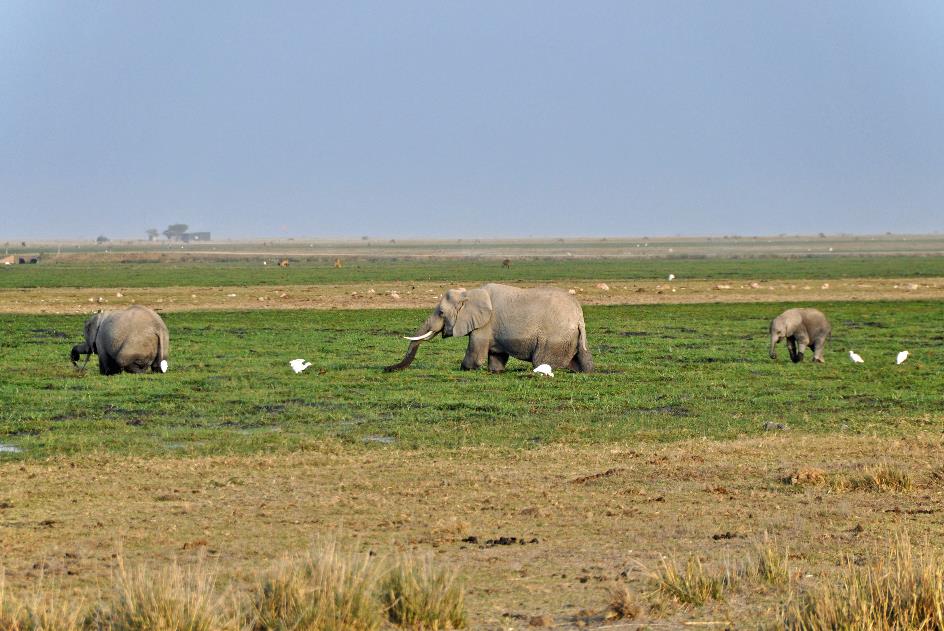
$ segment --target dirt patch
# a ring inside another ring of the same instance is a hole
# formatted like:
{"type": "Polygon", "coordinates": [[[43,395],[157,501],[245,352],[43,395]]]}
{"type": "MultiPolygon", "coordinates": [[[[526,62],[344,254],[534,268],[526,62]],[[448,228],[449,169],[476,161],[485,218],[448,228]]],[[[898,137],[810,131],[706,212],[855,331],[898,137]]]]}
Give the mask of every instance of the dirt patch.
{"type": "MultiPolygon", "coordinates": [[[[120,308],[135,304],[147,305],[160,312],[214,310],[431,308],[450,286],[474,286],[481,283],[466,281],[453,283],[412,281],[399,283],[299,285],[287,286],[169,287],[124,289],[120,298],[116,288],[74,288],[0,289],[0,313],[47,313],[51,314],[90,313],[103,308],[120,308]]],[[[577,298],[583,305],[738,303],[761,302],[816,302],[854,300],[944,300],[944,278],[888,279],[866,279],[827,279],[829,288],[821,289],[824,279],[810,279],[774,281],[755,288],[741,281],[730,281],[732,289],[721,292],[714,290],[717,281],[693,280],[665,292],[663,283],[613,280],[608,291],[595,288],[592,283],[564,281],[514,283],[523,287],[551,284],[564,289],[577,287],[577,298]]],[[[622,335],[645,335],[641,332],[626,331],[622,335]]],[[[694,330],[682,327],[680,331],[689,333],[694,330]]]]}
{"type": "MultiPolygon", "coordinates": [[[[319,534],[336,533],[382,555],[403,549],[433,556],[438,563],[456,565],[466,580],[471,628],[506,628],[514,616],[552,615],[557,620],[577,620],[583,611],[600,611],[607,603],[606,587],[618,580],[639,595],[664,557],[682,559],[694,553],[710,564],[736,558],[765,537],[788,548],[800,581],[814,581],[830,575],[847,555],[869,559],[881,554],[893,532],[908,531],[915,541],[944,544],[944,526],[936,512],[944,499],[944,489],[936,477],[941,447],[940,435],[913,436],[905,440],[790,434],[733,442],[696,441],[665,446],[616,444],[576,448],[553,446],[518,451],[475,449],[448,452],[347,448],[334,444],[314,444],[306,451],[288,454],[191,458],[126,458],[98,455],[1,464],[0,555],[9,590],[27,591],[41,579],[92,598],[110,575],[119,544],[130,561],[190,563],[209,555],[222,580],[242,586],[282,554],[300,552],[319,534]],[[905,491],[847,490],[837,497],[816,478],[891,460],[915,482],[905,491]],[[786,472],[804,472],[804,484],[782,484],[786,472]]],[[[647,622],[680,625],[687,621],[725,620],[752,628],[778,608],[780,595],[762,592],[697,609],[670,606],[642,614],[647,622]]]]}

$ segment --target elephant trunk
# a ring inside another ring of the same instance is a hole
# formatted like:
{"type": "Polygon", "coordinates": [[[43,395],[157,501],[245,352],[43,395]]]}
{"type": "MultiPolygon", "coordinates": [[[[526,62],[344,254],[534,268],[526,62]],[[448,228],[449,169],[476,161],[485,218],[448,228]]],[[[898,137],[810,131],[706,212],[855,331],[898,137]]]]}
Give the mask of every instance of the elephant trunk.
{"type": "Polygon", "coordinates": [[[777,359],[776,346],[779,340],[778,336],[775,334],[771,334],[769,353],[770,359],[777,359]]]}
{"type": "Polygon", "coordinates": [[[410,343],[406,353],[402,360],[398,363],[384,368],[384,372],[391,372],[401,370],[410,366],[415,358],[419,347],[422,342],[433,338],[437,334],[441,332],[443,327],[443,322],[442,318],[432,314],[427,319],[417,332],[410,339],[410,343]]]}
{"type": "Polygon", "coordinates": [[[74,366],[78,367],[78,362],[81,354],[86,354],[87,358],[91,356],[91,351],[86,343],[82,343],[73,347],[70,354],[70,358],[74,366]]]}

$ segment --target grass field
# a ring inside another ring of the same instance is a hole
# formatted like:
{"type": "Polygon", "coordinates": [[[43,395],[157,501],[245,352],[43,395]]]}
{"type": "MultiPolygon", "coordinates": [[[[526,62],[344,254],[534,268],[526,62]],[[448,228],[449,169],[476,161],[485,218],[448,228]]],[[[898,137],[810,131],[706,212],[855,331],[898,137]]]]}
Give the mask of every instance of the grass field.
{"type": "Polygon", "coordinates": [[[941,293],[944,257],[934,255],[938,240],[774,240],[768,254],[756,240],[661,240],[647,256],[629,257],[633,242],[434,244],[436,258],[423,258],[415,245],[335,247],[346,259],[339,270],[324,250],[314,256],[285,244],[228,244],[233,253],[128,251],[105,254],[85,246],[40,264],[0,268],[0,569],[11,592],[29,594],[46,580],[77,598],[96,598],[114,572],[113,554],[120,545],[128,560],[192,565],[209,555],[227,587],[242,593],[281,555],[298,555],[319,535],[335,535],[366,551],[431,555],[464,578],[470,628],[521,629],[545,613],[561,628],[612,624],[614,585],[635,603],[635,618],[620,628],[722,624],[734,628],[786,625],[786,611],[848,570],[881,562],[894,537],[910,535],[917,547],[939,552],[944,541],[941,430],[944,425],[944,336],[941,293]],[[388,375],[381,368],[398,360],[443,286],[488,280],[578,288],[598,372],[541,378],[515,359],[503,375],[458,370],[466,339],[435,340],[424,345],[411,369],[388,375]],[[161,308],[171,333],[170,371],[165,375],[98,376],[94,357],[84,373],[67,361],[88,311],[135,301],[161,308]],[[834,324],[825,365],[791,364],[783,347],[776,362],[767,357],[767,325],[782,309],[815,301],[834,324]],[[780,583],[763,581],[743,564],[764,544],[789,563],[780,583]],[[715,595],[694,604],[689,578],[666,574],[673,563],[697,569],[715,595]],[[314,366],[298,376],[287,365],[295,356],[310,359],[314,366]],[[279,250],[292,259],[288,269],[272,266],[279,250]],[[841,255],[802,252],[831,244],[841,255]],[[861,366],[848,361],[850,348],[866,358],[861,366]],[[898,367],[894,355],[906,348],[912,356],[898,367]]]}
{"type": "Polygon", "coordinates": [[[678,258],[606,259],[527,258],[513,261],[509,267],[503,267],[501,259],[483,258],[464,259],[366,258],[349,259],[340,270],[334,267],[334,259],[317,257],[294,260],[288,268],[279,268],[271,257],[260,256],[255,261],[231,260],[143,261],[132,259],[122,263],[121,257],[107,263],[65,261],[0,268],[0,288],[113,287],[117,288],[187,286],[198,287],[262,285],[306,285],[378,282],[439,281],[450,283],[484,281],[497,282],[649,280],[663,280],[671,273],[680,279],[746,279],[915,278],[944,276],[944,256],[898,256],[866,257],[851,255],[792,258],[678,258]],[[264,259],[271,261],[265,266],[261,265],[264,259]]]}
{"type": "Polygon", "coordinates": [[[801,432],[896,433],[939,426],[943,417],[940,394],[944,389],[944,340],[938,303],[913,301],[902,303],[840,303],[821,306],[835,324],[825,366],[790,363],[783,347],[776,363],[767,357],[766,327],[786,304],[623,306],[588,308],[585,312],[598,371],[593,376],[564,373],[552,380],[534,378],[527,363],[512,361],[504,375],[459,372],[465,339],[436,340],[423,346],[414,368],[397,374],[384,374],[378,369],[399,359],[406,347],[399,335],[413,330],[426,316],[417,310],[277,311],[166,314],[172,338],[171,371],[166,375],[99,377],[94,357],[87,372],[76,371],[68,362],[68,349],[79,340],[83,317],[0,316],[1,434],[29,457],[103,449],[131,453],[182,453],[211,454],[297,448],[326,437],[357,445],[389,441],[404,448],[487,446],[518,448],[550,443],[578,444],[633,440],[665,441],[698,437],[729,438],[758,435],[767,421],[783,423],[801,432]],[[309,358],[315,366],[299,376],[291,372],[287,362],[296,356],[309,358]],[[868,359],[865,365],[853,366],[845,355],[852,348],[868,359]],[[907,347],[913,354],[908,363],[895,367],[894,354],[907,347]]]}

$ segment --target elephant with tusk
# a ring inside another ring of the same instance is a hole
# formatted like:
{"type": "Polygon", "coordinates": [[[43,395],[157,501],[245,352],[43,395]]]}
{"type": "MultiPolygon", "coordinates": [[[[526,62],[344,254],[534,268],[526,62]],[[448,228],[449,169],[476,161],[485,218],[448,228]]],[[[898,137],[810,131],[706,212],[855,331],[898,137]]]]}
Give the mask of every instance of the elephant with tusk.
{"type": "Polygon", "coordinates": [[[411,341],[405,356],[399,363],[385,368],[387,372],[404,369],[413,362],[420,344],[440,334],[445,338],[456,336],[469,336],[468,348],[460,367],[464,370],[476,369],[487,363],[489,371],[501,373],[510,357],[531,362],[533,366],[548,364],[554,368],[568,368],[580,372],[593,372],[593,359],[587,344],[586,328],[581,307],[574,297],[560,289],[545,287],[524,289],[498,284],[488,284],[472,290],[450,289],[414,335],[404,338],[411,341]]]}
{"type": "Polygon", "coordinates": [[[85,323],[84,332],[85,341],[71,349],[72,364],[78,366],[77,362],[82,354],[86,354],[86,364],[93,353],[98,356],[100,373],[104,375],[114,375],[122,372],[141,373],[149,369],[155,372],[166,372],[169,352],[169,335],[167,327],[159,315],[150,309],[136,304],[126,309],[111,311],[100,311],[89,318],[85,323]]]}
{"type": "Polygon", "coordinates": [[[791,360],[795,363],[802,362],[803,354],[808,346],[814,350],[813,361],[817,363],[824,363],[823,355],[826,342],[831,334],[831,326],[825,315],[819,310],[812,308],[793,308],[785,311],[770,322],[770,335],[769,356],[773,359],[777,358],[776,347],[779,341],[785,339],[791,360]]]}

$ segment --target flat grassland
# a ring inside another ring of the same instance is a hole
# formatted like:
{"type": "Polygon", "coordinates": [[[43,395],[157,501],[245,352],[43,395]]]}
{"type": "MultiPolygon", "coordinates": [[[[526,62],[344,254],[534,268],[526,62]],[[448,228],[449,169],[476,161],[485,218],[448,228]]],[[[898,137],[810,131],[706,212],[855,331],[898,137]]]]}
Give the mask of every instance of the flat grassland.
{"type": "Polygon", "coordinates": [[[654,253],[631,258],[636,243],[402,244],[318,246],[327,251],[307,256],[296,244],[238,244],[177,254],[131,246],[106,254],[81,246],[38,264],[0,269],[0,560],[9,589],[29,590],[42,575],[68,590],[91,595],[112,570],[112,554],[120,544],[130,558],[192,561],[200,552],[216,557],[221,576],[240,586],[271,559],[303,549],[317,534],[334,533],[379,550],[410,549],[458,567],[466,581],[471,625],[476,628],[524,628],[534,615],[551,614],[561,626],[604,623],[607,586],[625,583],[643,605],[638,618],[651,624],[775,622],[791,595],[830,580],[842,558],[874,559],[895,533],[938,547],[942,540],[941,430],[944,423],[944,256],[934,256],[937,240],[871,240],[777,240],[766,246],[687,240],[648,241],[654,253]],[[395,361],[443,287],[487,281],[575,287],[585,312],[597,373],[540,378],[514,359],[504,375],[459,372],[465,340],[437,340],[424,345],[411,369],[386,375],[379,368],[395,361]],[[100,377],[93,360],[84,373],[68,364],[68,349],[79,341],[85,312],[133,301],[161,309],[172,334],[171,370],[165,375],[100,377]],[[693,555],[718,568],[746,553],[766,535],[773,545],[789,551],[792,577],[787,587],[742,586],[701,607],[656,594],[663,555],[681,562],[693,555]],[[777,362],[767,358],[766,324],[784,308],[814,301],[834,323],[824,365],[791,364],[783,347],[777,362]],[[908,484],[860,486],[834,482],[868,475],[878,467],[902,477],[908,484]],[[296,376],[287,365],[296,356],[312,361],[313,367],[296,376]],[[848,362],[850,348],[867,359],[863,365],[848,362]],[[898,367],[893,358],[904,348],[913,355],[898,367]],[[530,543],[498,544],[511,535],[530,543]],[[290,267],[276,266],[284,250],[290,267]]]}

